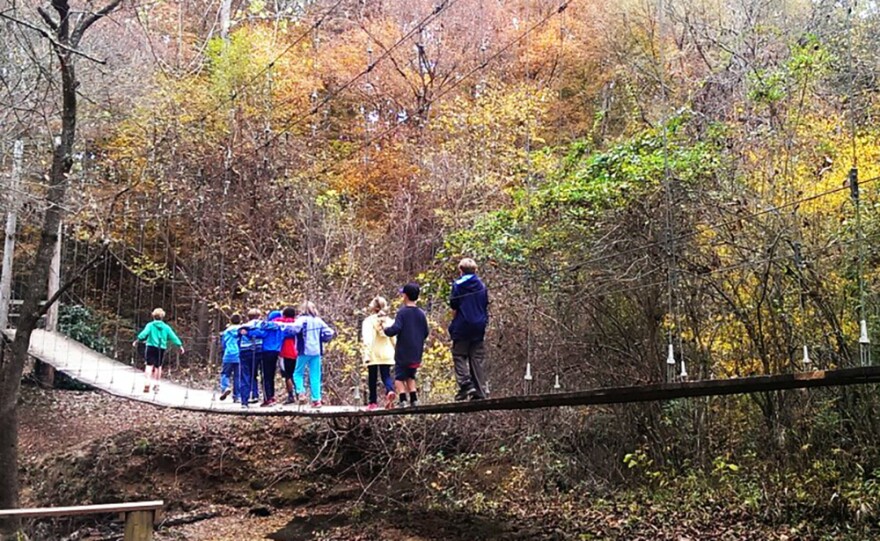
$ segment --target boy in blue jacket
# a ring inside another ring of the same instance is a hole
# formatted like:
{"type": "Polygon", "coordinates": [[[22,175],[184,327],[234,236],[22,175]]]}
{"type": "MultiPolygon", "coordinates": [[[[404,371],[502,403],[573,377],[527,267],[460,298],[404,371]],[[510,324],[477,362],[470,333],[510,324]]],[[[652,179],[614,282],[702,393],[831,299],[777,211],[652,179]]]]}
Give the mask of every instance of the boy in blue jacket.
{"type": "Polygon", "coordinates": [[[249,401],[259,401],[259,394],[256,377],[257,369],[257,363],[262,353],[262,333],[259,329],[261,322],[262,311],[251,309],[248,314],[249,321],[243,325],[247,329],[247,333],[240,335],[240,384],[239,393],[241,398],[242,408],[248,408],[249,401]]]}
{"type": "Polygon", "coordinates": [[[278,359],[285,336],[285,331],[274,322],[282,317],[281,311],[273,310],[268,314],[267,319],[260,327],[262,338],[262,351],[260,355],[261,363],[261,373],[263,380],[264,400],[260,406],[268,407],[276,404],[274,384],[278,359]]]}
{"type": "Polygon", "coordinates": [[[234,402],[239,402],[240,345],[241,319],[241,315],[235,312],[230,318],[230,323],[221,335],[221,342],[223,363],[220,378],[220,400],[224,400],[232,393],[234,402]]]}
{"type": "Polygon", "coordinates": [[[459,389],[455,397],[456,401],[485,398],[485,378],[483,366],[485,359],[484,337],[488,322],[488,295],[487,288],[477,275],[477,263],[472,259],[466,258],[461,260],[458,267],[460,276],[453,284],[448,306],[453,310],[453,318],[448,330],[452,341],[452,352],[455,374],[459,389]]]}

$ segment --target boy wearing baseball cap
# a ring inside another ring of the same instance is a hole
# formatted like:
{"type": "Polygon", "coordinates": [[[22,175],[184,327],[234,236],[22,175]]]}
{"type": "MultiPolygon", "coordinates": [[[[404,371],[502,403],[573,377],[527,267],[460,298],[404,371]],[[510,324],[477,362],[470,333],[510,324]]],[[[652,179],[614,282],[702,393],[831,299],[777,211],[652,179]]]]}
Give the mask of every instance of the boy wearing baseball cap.
{"type": "Polygon", "coordinates": [[[416,304],[420,294],[420,288],[418,284],[411,282],[401,288],[404,304],[398,311],[392,325],[384,329],[384,333],[390,337],[396,337],[395,356],[395,386],[400,399],[400,406],[405,408],[409,397],[409,404],[413,407],[418,406],[418,400],[416,388],[416,373],[421,364],[425,342],[429,334],[429,329],[426,315],[416,304]]]}

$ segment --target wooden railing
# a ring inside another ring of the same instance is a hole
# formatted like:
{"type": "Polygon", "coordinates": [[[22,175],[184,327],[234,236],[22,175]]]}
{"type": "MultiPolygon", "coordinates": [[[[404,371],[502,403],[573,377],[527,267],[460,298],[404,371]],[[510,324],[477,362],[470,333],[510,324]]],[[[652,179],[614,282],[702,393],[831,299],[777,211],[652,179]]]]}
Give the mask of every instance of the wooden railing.
{"type": "Polygon", "coordinates": [[[62,507],[0,510],[0,518],[38,518],[61,517],[102,514],[124,514],[125,520],[124,541],[152,541],[156,514],[164,505],[164,501],[145,501],[139,502],[62,507]]]}

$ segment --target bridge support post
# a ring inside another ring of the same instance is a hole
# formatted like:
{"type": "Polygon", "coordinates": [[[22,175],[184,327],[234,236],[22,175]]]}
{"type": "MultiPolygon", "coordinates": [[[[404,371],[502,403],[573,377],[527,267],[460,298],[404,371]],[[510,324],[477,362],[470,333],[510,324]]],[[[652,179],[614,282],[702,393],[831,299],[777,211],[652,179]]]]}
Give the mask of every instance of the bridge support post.
{"type": "Polygon", "coordinates": [[[7,210],[2,268],[0,272],[0,330],[6,329],[8,325],[9,307],[12,300],[12,277],[17,225],[17,210],[21,199],[19,186],[21,181],[22,172],[23,152],[24,146],[22,140],[17,140],[14,145],[13,154],[13,169],[11,179],[7,191],[9,198],[7,210]]]}
{"type": "Polygon", "coordinates": [[[146,510],[142,511],[131,511],[126,513],[125,527],[123,541],[153,541],[153,536],[155,512],[151,510],[146,510]]]}
{"type": "MultiPolygon", "coordinates": [[[[48,278],[47,290],[48,294],[47,299],[52,297],[59,290],[60,286],[62,235],[62,224],[59,220],[57,240],[55,245],[48,278]]],[[[45,329],[51,332],[56,332],[58,323],[59,311],[59,301],[52,304],[47,310],[45,329]]]]}
{"type": "Polygon", "coordinates": [[[53,388],[55,381],[55,368],[52,366],[39,360],[34,360],[34,373],[40,385],[45,388],[53,388]]]}

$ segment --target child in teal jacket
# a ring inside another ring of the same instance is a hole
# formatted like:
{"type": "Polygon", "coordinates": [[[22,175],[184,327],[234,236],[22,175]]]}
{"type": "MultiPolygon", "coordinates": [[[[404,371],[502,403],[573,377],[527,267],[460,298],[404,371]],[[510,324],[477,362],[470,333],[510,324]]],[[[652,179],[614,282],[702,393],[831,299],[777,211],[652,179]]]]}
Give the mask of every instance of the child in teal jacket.
{"type": "Polygon", "coordinates": [[[153,321],[147,324],[134,341],[132,346],[137,347],[138,342],[145,342],[145,380],[144,393],[150,392],[150,380],[154,380],[153,390],[158,391],[158,383],[161,378],[166,352],[169,341],[178,347],[182,355],[186,352],[181,341],[172,328],[164,322],[165,312],[162,308],[156,308],[152,313],[153,321]]]}

